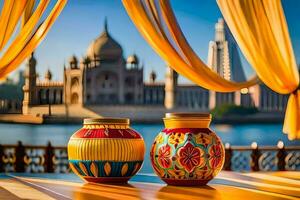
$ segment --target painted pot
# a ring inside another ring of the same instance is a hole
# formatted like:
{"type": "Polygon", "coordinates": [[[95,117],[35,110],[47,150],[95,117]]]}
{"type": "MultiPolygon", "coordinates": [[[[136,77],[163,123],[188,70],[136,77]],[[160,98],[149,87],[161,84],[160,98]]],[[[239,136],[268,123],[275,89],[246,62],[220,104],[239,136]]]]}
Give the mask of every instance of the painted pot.
{"type": "Polygon", "coordinates": [[[167,113],[164,119],[165,129],[160,132],[155,139],[150,152],[151,162],[155,173],[165,182],[170,185],[180,185],[184,186],[205,185],[219,173],[223,166],[225,158],[225,153],[223,145],[220,139],[209,127],[211,120],[211,114],[171,113],[167,113]]]}
{"type": "Polygon", "coordinates": [[[125,183],[138,172],[142,165],[144,157],[145,147],[144,141],[140,134],[134,130],[130,128],[129,119],[118,118],[120,119],[112,118],[102,118],[98,119],[85,119],[83,127],[72,135],[68,144],[68,149],[69,163],[72,170],[80,177],[89,182],[104,183],[125,183]]]}

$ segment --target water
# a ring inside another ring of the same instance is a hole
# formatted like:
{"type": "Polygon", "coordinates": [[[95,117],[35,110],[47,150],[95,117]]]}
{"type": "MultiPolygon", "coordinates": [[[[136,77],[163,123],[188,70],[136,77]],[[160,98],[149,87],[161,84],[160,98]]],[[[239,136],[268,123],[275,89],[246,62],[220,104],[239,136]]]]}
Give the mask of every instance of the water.
{"type": "MultiPolygon", "coordinates": [[[[33,125],[11,124],[0,124],[0,144],[16,144],[18,140],[19,140],[28,145],[46,145],[49,140],[55,146],[66,146],[69,139],[72,134],[82,126],[80,125],[64,125],[60,124],[56,125],[33,125]]],[[[224,143],[229,143],[232,145],[244,145],[249,146],[254,141],[262,146],[269,145],[275,146],[280,139],[287,145],[300,145],[300,140],[296,141],[289,141],[286,135],[282,133],[282,124],[257,124],[229,125],[223,124],[221,125],[212,125],[211,127],[221,138],[224,143]]],[[[149,150],[155,137],[159,131],[163,129],[163,124],[133,124],[132,127],[142,134],[146,144],[147,149],[144,166],[141,172],[144,173],[152,171],[150,161],[146,158],[149,154],[149,150]]]]}

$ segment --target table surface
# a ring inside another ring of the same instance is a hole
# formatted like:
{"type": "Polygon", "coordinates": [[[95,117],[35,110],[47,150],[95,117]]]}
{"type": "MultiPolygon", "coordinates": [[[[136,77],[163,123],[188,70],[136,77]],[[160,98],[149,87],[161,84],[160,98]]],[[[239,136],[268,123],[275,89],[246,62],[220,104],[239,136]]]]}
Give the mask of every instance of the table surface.
{"type": "Polygon", "coordinates": [[[300,172],[270,172],[242,173],[222,171],[219,175],[206,186],[198,187],[188,187],[168,186],[161,181],[157,176],[150,174],[140,174],[132,178],[129,184],[123,185],[91,184],[85,183],[74,174],[26,174],[20,173],[0,174],[0,200],[11,199],[34,199],[38,200],[49,199],[76,199],[80,200],[95,199],[114,199],[118,200],[123,199],[127,200],[136,199],[177,199],[188,200],[197,199],[250,199],[252,200],[257,199],[261,200],[272,199],[296,199],[300,198],[300,172]]]}

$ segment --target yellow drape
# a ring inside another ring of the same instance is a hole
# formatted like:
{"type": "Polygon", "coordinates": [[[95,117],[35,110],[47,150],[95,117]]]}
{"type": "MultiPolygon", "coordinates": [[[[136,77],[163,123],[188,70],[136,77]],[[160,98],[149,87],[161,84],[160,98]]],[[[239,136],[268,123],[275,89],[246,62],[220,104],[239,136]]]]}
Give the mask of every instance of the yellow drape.
{"type": "Polygon", "coordinates": [[[169,6],[168,1],[160,0],[159,2],[160,10],[153,1],[147,0],[143,1],[137,0],[123,0],[123,4],[132,20],[140,32],[148,42],[165,61],[176,71],[202,87],[221,92],[232,92],[256,84],[258,79],[255,77],[246,82],[239,83],[227,80],[217,74],[202,62],[200,58],[194,53],[192,49],[184,38],[184,37],[169,6]],[[164,20],[158,16],[160,12],[164,12],[164,20]],[[165,28],[162,21],[168,25],[165,28]]]}
{"type": "MultiPolygon", "coordinates": [[[[284,126],[284,132],[289,133],[289,139],[300,138],[299,127],[299,102],[300,98],[297,92],[291,93],[299,86],[299,78],[295,61],[286,24],[280,1],[278,0],[264,0],[260,1],[252,0],[219,0],[218,2],[226,21],[246,57],[257,73],[260,79],[269,87],[275,91],[285,94],[292,93],[290,98],[288,103],[284,126]]],[[[128,14],[141,34],[157,53],[176,71],[202,87],[221,92],[229,92],[253,85],[257,83],[257,77],[243,83],[237,83],[226,80],[208,68],[194,52],[186,40],[178,24],[171,8],[168,0],[122,0],[125,8],[128,14]]]]}
{"type": "Polygon", "coordinates": [[[283,131],[288,134],[289,139],[300,139],[300,94],[297,90],[299,83],[299,75],[291,43],[287,25],[282,6],[280,0],[263,0],[259,1],[253,0],[216,0],[225,19],[241,50],[251,65],[255,70],[260,79],[270,88],[275,91],[282,94],[290,94],[287,107],[283,131]]]}
{"type": "Polygon", "coordinates": [[[27,0],[22,1],[14,0],[5,0],[4,3],[1,14],[0,23],[0,49],[1,51],[6,44],[14,30],[17,23],[25,8],[27,1],[27,0]]]}
{"type": "Polygon", "coordinates": [[[38,45],[43,39],[66,4],[67,0],[58,0],[47,18],[43,22],[39,22],[46,9],[49,4],[50,0],[40,0],[38,5],[35,9],[34,7],[36,0],[5,0],[2,9],[0,19],[0,50],[4,48],[7,43],[11,38],[12,34],[14,31],[18,22],[22,20],[22,26],[20,30],[10,44],[0,59],[0,79],[5,78],[6,75],[18,67],[26,57],[28,57],[31,53],[38,45]]]}

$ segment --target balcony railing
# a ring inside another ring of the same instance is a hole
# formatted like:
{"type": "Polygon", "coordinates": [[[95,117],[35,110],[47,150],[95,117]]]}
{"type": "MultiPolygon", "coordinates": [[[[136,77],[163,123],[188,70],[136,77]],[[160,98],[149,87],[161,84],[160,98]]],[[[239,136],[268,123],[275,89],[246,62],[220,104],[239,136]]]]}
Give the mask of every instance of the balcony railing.
{"type": "MultiPolygon", "coordinates": [[[[281,171],[288,170],[293,171],[300,170],[300,146],[287,146],[285,147],[283,142],[279,141],[277,146],[265,146],[259,147],[255,142],[250,146],[231,146],[227,142],[225,145],[225,162],[223,170],[236,171],[281,171]]],[[[67,147],[53,147],[49,141],[48,146],[40,146],[24,145],[20,142],[16,145],[0,145],[0,172],[17,172],[40,173],[46,172],[47,173],[67,173],[71,171],[68,164],[67,147]]]]}

